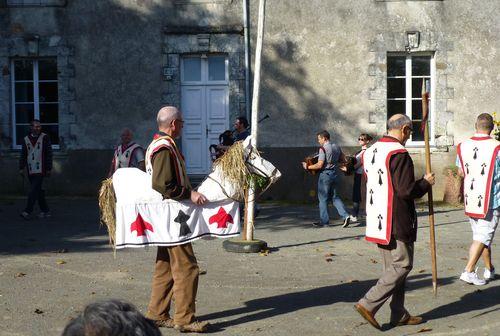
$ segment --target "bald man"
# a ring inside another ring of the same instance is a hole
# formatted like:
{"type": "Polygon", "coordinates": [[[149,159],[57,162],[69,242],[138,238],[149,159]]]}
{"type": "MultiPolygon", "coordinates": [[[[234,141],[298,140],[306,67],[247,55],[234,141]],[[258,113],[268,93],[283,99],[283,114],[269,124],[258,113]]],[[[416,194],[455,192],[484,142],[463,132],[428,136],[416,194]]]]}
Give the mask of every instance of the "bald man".
{"type": "Polygon", "coordinates": [[[406,279],[413,266],[414,246],[417,235],[417,217],[414,200],[421,197],[428,192],[435,181],[434,174],[427,174],[421,179],[415,181],[413,161],[404,147],[412,132],[412,120],[405,115],[398,114],[391,117],[387,123],[388,134],[383,137],[376,143],[365,151],[362,159],[364,171],[367,177],[367,186],[366,209],[367,213],[366,228],[366,240],[377,243],[378,247],[383,259],[383,273],[378,281],[354,307],[374,328],[381,329],[375,318],[375,314],[387,300],[391,298],[390,308],[391,312],[390,324],[394,326],[418,324],[422,322],[422,318],[418,316],[412,316],[406,309],[404,304],[406,279]]]}
{"type": "Polygon", "coordinates": [[[144,154],[144,149],[139,145],[133,141],[133,132],[128,128],[123,129],[120,138],[121,142],[115,149],[113,158],[108,175],[110,177],[119,168],[135,167],[145,171],[144,154]]]}
{"type": "MultiPolygon", "coordinates": [[[[209,322],[200,322],[195,320],[195,302],[198,285],[199,270],[191,243],[181,245],[162,247],[158,247],[156,262],[152,283],[152,292],[147,314],[147,317],[155,321],[158,327],[174,328],[183,332],[206,332],[209,322]],[[170,316],[170,306],[173,298],[175,302],[175,312],[173,320],[170,316]]],[[[182,114],[176,107],[166,106],[159,110],[157,117],[158,130],[146,152],[146,172],[152,176],[152,187],[163,195],[164,199],[184,200],[189,198],[194,204],[202,205],[207,201],[204,195],[192,189],[186,172],[184,159],[173,140],[181,135],[183,124],[182,114]]]]}

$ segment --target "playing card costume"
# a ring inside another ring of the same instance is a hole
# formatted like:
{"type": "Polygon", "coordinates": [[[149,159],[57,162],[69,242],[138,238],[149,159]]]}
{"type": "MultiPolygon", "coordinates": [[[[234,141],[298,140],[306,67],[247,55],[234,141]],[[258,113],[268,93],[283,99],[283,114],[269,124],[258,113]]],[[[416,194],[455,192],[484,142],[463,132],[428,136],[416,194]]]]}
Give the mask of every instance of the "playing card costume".
{"type": "Polygon", "coordinates": [[[430,188],[430,184],[424,179],[415,180],[413,163],[410,156],[402,144],[396,138],[385,136],[365,151],[362,158],[364,172],[367,179],[366,212],[366,240],[377,243],[383,259],[383,273],[376,285],[372,287],[358,303],[362,307],[374,315],[388,298],[392,297],[391,304],[391,322],[397,323],[408,318],[409,314],[404,307],[405,285],[406,277],[412,268],[414,251],[413,246],[416,239],[417,227],[417,217],[415,209],[414,199],[422,197],[430,188]]]}
{"type": "Polygon", "coordinates": [[[130,142],[129,144],[125,145],[118,145],[114,152],[113,160],[112,160],[110,172],[110,176],[119,168],[123,168],[132,167],[139,168],[139,163],[144,161],[144,151],[142,147],[138,144],[134,142],[130,142]]]}
{"type": "Polygon", "coordinates": [[[500,148],[500,142],[488,136],[478,134],[471,138],[459,144],[457,148],[457,152],[460,162],[461,168],[464,173],[464,202],[466,215],[473,218],[484,218],[491,206],[493,178],[495,165],[500,148]]]}
{"type": "Polygon", "coordinates": [[[19,163],[20,170],[27,168],[28,176],[30,183],[30,190],[28,196],[27,205],[24,211],[28,214],[31,214],[34,208],[34,204],[38,201],[41,213],[46,214],[50,211],[46,201],[44,191],[42,188],[43,181],[52,168],[52,151],[50,139],[48,135],[44,133],[40,133],[40,135],[30,134],[24,138],[19,163]]]}

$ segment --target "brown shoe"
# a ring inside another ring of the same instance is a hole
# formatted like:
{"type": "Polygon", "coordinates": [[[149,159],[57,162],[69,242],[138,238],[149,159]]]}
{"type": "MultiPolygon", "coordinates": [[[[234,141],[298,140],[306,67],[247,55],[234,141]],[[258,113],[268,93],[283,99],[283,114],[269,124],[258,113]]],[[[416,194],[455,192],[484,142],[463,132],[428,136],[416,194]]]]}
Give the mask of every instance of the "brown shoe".
{"type": "Polygon", "coordinates": [[[202,322],[198,321],[194,321],[189,324],[183,325],[175,325],[174,327],[175,329],[180,331],[181,332],[187,332],[202,333],[208,330],[209,322],[205,321],[202,322]]]}
{"type": "Polygon", "coordinates": [[[158,320],[152,319],[152,320],[157,327],[160,328],[174,328],[174,323],[173,319],[169,318],[170,319],[162,319],[158,320]]]}
{"type": "Polygon", "coordinates": [[[390,324],[395,327],[395,326],[412,325],[417,325],[422,323],[423,322],[423,318],[419,316],[413,316],[409,315],[407,318],[399,322],[395,323],[391,322],[390,324]]]}
{"type": "Polygon", "coordinates": [[[381,329],[380,325],[379,324],[374,317],[373,314],[361,305],[359,304],[355,304],[357,305],[354,305],[355,310],[366,320],[374,327],[379,330],[381,329]]]}

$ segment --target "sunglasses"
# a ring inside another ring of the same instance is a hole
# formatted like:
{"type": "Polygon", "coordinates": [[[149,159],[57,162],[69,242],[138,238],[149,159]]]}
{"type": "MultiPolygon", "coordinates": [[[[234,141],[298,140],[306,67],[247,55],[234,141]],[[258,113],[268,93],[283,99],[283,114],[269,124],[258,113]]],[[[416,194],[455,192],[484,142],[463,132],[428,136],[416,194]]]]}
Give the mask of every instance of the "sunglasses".
{"type": "Polygon", "coordinates": [[[366,141],[366,139],[364,138],[358,138],[358,141],[366,141]]]}

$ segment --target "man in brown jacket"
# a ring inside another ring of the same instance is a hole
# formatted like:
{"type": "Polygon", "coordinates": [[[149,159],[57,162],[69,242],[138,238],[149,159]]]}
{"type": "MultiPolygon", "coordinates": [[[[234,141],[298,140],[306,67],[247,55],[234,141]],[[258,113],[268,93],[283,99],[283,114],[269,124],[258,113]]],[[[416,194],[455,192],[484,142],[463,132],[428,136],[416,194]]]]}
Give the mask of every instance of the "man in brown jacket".
{"type": "MultiPolygon", "coordinates": [[[[423,196],[435,182],[434,173],[427,174],[421,179],[415,181],[413,161],[407,151],[403,150],[390,156],[389,171],[392,182],[393,195],[392,200],[392,231],[388,245],[377,244],[383,259],[383,273],[378,281],[354,307],[374,328],[381,329],[374,316],[381,306],[391,297],[391,317],[390,321],[393,326],[418,324],[422,322],[422,318],[418,316],[411,316],[404,306],[405,288],[406,279],[413,266],[414,246],[417,234],[417,217],[414,200],[423,196]]],[[[387,122],[388,134],[378,141],[385,142],[399,142],[403,147],[412,134],[412,120],[405,115],[398,114],[391,117],[387,122]]]]}
{"type": "MultiPolygon", "coordinates": [[[[158,247],[156,262],[152,283],[152,292],[147,314],[147,317],[155,321],[156,325],[160,327],[174,328],[183,332],[205,332],[208,326],[208,322],[200,322],[195,320],[195,302],[198,285],[199,270],[191,243],[181,245],[162,247],[158,247]],[[174,319],[170,318],[169,312],[172,299],[175,299],[175,310],[174,319]]],[[[155,136],[146,153],[146,171],[152,175],[152,187],[166,198],[175,200],[190,199],[194,203],[200,205],[207,201],[204,195],[192,190],[186,173],[184,160],[182,155],[175,145],[174,139],[181,135],[183,124],[181,112],[176,107],[166,106],[158,111],[157,120],[159,132],[155,136]]]]}

